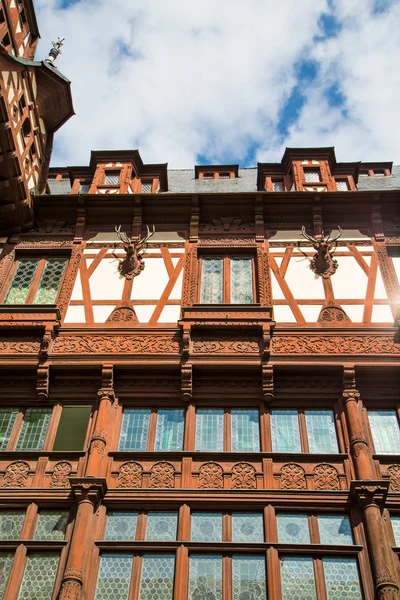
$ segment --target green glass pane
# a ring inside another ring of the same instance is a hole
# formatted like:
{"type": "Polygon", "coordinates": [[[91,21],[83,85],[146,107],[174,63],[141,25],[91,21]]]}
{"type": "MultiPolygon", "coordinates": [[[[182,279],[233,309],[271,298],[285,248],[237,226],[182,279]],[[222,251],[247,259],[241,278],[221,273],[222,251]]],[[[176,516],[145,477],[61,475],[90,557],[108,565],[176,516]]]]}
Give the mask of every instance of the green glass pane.
{"type": "Polygon", "coordinates": [[[95,600],[128,600],[129,591],[132,567],[133,556],[121,554],[103,554],[101,558],[95,600]]]}
{"type": "Polygon", "coordinates": [[[219,258],[203,258],[202,263],[201,289],[200,298],[200,302],[208,304],[223,303],[223,259],[219,258]]]}
{"type": "Polygon", "coordinates": [[[158,409],[155,446],[155,450],[183,450],[184,419],[184,411],[180,409],[158,409]]]}
{"type": "Polygon", "coordinates": [[[147,446],[148,432],[150,420],[150,409],[130,409],[124,411],[121,433],[119,445],[119,450],[146,450],[147,446]]]}
{"type": "Polygon", "coordinates": [[[273,452],[284,452],[301,453],[301,446],[299,429],[298,414],[296,410],[273,410],[271,414],[272,447],[273,452]]]}
{"type": "Polygon", "coordinates": [[[333,413],[329,410],[306,410],[305,415],[308,438],[310,453],[338,453],[338,447],[333,413]]]}
{"type": "Polygon", "coordinates": [[[137,512],[109,512],[107,522],[105,536],[104,540],[135,540],[137,519],[138,514],[137,512]]]}
{"type": "Polygon", "coordinates": [[[11,283],[9,290],[3,304],[24,304],[28,295],[32,281],[40,259],[32,259],[30,260],[19,260],[18,266],[11,283]]]}
{"type": "Polygon", "coordinates": [[[6,450],[14,425],[18,412],[19,412],[17,408],[0,408],[0,450],[6,450]]]}
{"type": "Polygon", "coordinates": [[[0,540],[16,540],[20,538],[20,536],[25,517],[25,510],[17,510],[13,511],[11,510],[9,511],[4,511],[0,512],[0,540]]]}
{"type": "Polygon", "coordinates": [[[252,451],[256,452],[260,450],[259,419],[259,415],[258,410],[232,409],[231,411],[232,451],[243,451],[245,452],[252,451]]]}
{"type": "Polygon", "coordinates": [[[66,528],[68,521],[68,511],[40,510],[39,516],[34,537],[35,540],[63,540],[65,536],[66,528]]]}
{"type": "Polygon", "coordinates": [[[51,416],[51,409],[41,408],[28,408],[25,413],[20,433],[16,447],[16,450],[42,450],[47,432],[51,416]]]}
{"type": "Polygon", "coordinates": [[[55,302],[59,287],[65,267],[67,259],[49,259],[47,261],[42,275],[39,284],[33,303],[36,304],[54,304],[55,302]]]}
{"type": "Polygon", "coordinates": [[[324,558],[323,560],[326,588],[328,600],[358,600],[362,600],[362,596],[360,588],[356,559],[350,558],[324,558]]]}
{"type": "Polygon", "coordinates": [[[282,600],[317,600],[314,578],[313,563],[312,558],[306,557],[283,557],[281,560],[281,576],[282,600]]]}
{"type": "Polygon", "coordinates": [[[395,539],[396,546],[400,546],[400,516],[395,515],[397,516],[392,515],[391,518],[392,526],[395,539]]]}
{"type": "Polygon", "coordinates": [[[59,561],[59,555],[52,553],[33,553],[28,555],[22,583],[19,595],[17,600],[51,600],[59,561]]]}
{"type": "Polygon", "coordinates": [[[230,302],[234,304],[248,304],[253,303],[253,289],[252,266],[252,258],[244,258],[231,258],[230,261],[231,276],[230,283],[230,302]]]}
{"type": "Polygon", "coordinates": [[[383,410],[369,410],[368,414],[372,435],[376,453],[381,454],[400,454],[400,431],[397,416],[395,411],[383,410]]]}
{"type": "Polygon", "coordinates": [[[174,555],[144,555],[143,559],[141,580],[140,587],[139,600],[172,600],[173,594],[173,587],[175,559],[174,555]]]}
{"type": "Polygon", "coordinates": [[[196,413],[196,451],[223,451],[224,419],[224,409],[198,409],[196,413]]]}
{"type": "Polygon", "coordinates": [[[14,558],[14,554],[12,553],[0,552],[0,593],[2,598],[4,593],[7,585],[7,583],[12,566],[14,558]]]}

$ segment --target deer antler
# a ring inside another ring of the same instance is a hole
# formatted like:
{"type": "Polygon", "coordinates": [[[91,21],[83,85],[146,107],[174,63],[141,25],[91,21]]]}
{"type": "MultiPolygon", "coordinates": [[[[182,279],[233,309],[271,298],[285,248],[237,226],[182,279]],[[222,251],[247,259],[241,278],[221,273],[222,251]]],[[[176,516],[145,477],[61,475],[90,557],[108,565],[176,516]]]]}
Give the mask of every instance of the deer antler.
{"type": "Polygon", "coordinates": [[[304,238],[308,240],[314,244],[318,242],[317,241],[316,238],[313,237],[308,235],[305,230],[305,226],[302,226],[302,229],[301,234],[302,234],[304,238]]]}
{"type": "Polygon", "coordinates": [[[341,237],[342,233],[342,230],[339,225],[338,228],[339,234],[335,237],[336,238],[330,239],[330,234],[328,237],[326,241],[330,243],[331,244],[335,242],[341,237]]]}
{"type": "Polygon", "coordinates": [[[131,243],[131,239],[129,237],[125,232],[121,232],[121,225],[117,226],[119,227],[115,226],[115,232],[117,233],[118,237],[122,243],[126,244],[130,244],[131,243]]]}
{"type": "Polygon", "coordinates": [[[155,228],[154,224],[152,227],[152,231],[150,231],[149,226],[146,225],[147,233],[144,237],[139,239],[138,243],[141,245],[143,245],[153,236],[155,232],[155,228]]]}

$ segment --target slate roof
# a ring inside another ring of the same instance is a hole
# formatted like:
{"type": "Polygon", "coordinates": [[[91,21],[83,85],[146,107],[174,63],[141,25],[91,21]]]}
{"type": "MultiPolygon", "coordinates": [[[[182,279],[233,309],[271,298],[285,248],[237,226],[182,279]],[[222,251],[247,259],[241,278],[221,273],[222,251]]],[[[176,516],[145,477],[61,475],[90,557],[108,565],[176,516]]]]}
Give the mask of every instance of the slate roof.
{"type": "Polygon", "coordinates": [[[400,189],[400,166],[392,166],[392,176],[376,176],[372,177],[368,176],[359,176],[358,182],[357,186],[358,190],[364,191],[383,190],[400,189]]]}

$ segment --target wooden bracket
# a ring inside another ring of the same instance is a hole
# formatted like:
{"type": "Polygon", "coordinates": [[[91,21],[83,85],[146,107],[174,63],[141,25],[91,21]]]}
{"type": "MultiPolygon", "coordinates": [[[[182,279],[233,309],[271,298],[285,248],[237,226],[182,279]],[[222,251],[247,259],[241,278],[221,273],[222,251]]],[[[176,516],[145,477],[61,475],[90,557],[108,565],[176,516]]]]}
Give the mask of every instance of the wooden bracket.
{"type": "Polygon", "coordinates": [[[50,369],[49,365],[42,365],[37,368],[37,374],[36,391],[39,399],[43,400],[47,400],[49,395],[50,369]]]}
{"type": "Polygon", "coordinates": [[[189,242],[198,242],[199,226],[199,200],[198,195],[194,195],[192,198],[191,213],[190,223],[189,242]]]}
{"type": "Polygon", "coordinates": [[[141,234],[142,228],[142,207],[141,196],[135,198],[134,203],[134,213],[132,225],[132,238],[139,238],[141,234]]]}
{"type": "Polygon", "coordinates": [[[262,365],[262,389],[264,401],[269,402],[274,398],[274,374],[273,365],[267,364],[269,365],[262,365]]]}
{"type": "Polygon", "coordinates": [[[191,363],[186,363],[181,366],[181,387],[182,399],[187,402],[190,402],[192,398],[193,384],[193,369],[191,363]]]}
{"type": "Polygon", "coordinates": [[[73,244],[77,244],[82,242],[84,234],[86,222],[86,209],[84,203],[84,198],[79,198],[78,202],[79,202],[77,210],[77,215],[75,233],[73,244]]]}
{"type": "Polygon", "coordinates": [[[373,203],[371,207],[371,220],[373,235],[377,241],[385,241],[385,235],[383,229],[383,224],[381,212],[381,206],[379,202],[379,195],[375,195],[373,199],[373,203]]]}
{"type": "Polygon", "coordinates": [[[322,213],[321,198],[318,194],[313,197],[313,203],[312,210],[313,214],[312,217],[313,221],[313,225],[314,237],[321,237],[323,233],[323,222],[322,213]]]}
{"type": "Polygon", "coordinates": [[[261,242],[264,241],[265,231],[264,221],[263,206],[262,198],[260,196],[256,196],[255,201],[255,237],[257,242],[261,242]]]}

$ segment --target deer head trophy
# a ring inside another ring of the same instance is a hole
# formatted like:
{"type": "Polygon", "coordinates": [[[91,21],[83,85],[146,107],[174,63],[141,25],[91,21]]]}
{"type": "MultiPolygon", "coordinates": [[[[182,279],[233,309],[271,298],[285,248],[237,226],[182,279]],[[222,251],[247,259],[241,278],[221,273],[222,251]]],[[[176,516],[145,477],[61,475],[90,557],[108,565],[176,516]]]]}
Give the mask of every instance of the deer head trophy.
{"type": "Polygon", "coordinates": [[[148,226],[146,226],[147,234],[134,240],[128,236],[125,232],[121,232],[121,225],[114,228],[123,246],[126,255],[122,260],[114,254],[114,256],[118,261],[118,270],[121,275],[127,279],[130,280],[139,275],[145,266],[143,258],[143,254],[147,246],[147,242],[155,232],[155,227],[153,226],[151,232],[148,226]]]}
{"type": "MultiPolygon", "coordinates": [[[[309,236],[306,232],[304,225],[302,228],[302,236],[311,243],[316,251],[316,253],[310,261],[310,269],[315,273],[326,279],[335,273],[338,267],[338,262],[332,257],[337,247],[337,241],[343,233],[341,229],[338,225],[339,234],[335,238],[331,239],[329,235],[325,237],[323,231],[320,236],[316,237],[309,236]]],[[[298,242],[298,246],[301,250],[300,242],[298,242]]],[[[302,252],[309,260],[309,257],[302,251],[302,252]]]]}

